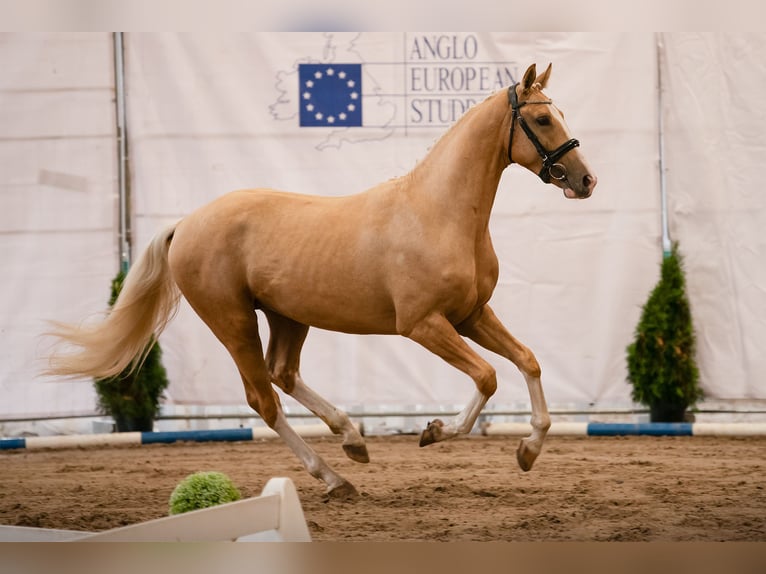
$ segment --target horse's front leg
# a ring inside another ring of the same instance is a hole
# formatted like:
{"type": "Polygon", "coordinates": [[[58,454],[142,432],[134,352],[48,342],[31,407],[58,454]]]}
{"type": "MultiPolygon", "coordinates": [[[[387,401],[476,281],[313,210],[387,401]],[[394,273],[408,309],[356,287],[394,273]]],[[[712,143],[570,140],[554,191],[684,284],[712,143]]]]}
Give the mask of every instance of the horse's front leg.
{"type": "Polygon", "coordinates": [[[496,389],[496,370],[474,351],[458,333],[450,322],[442,314],[434,313],[421,320],[410,330],[403,334],[420,344],[472,378],[476,385],[476,392],[465,408],[451,420],[444,422],[439,419],[431,421],[421,435],[420,446],[424,446],[470,432],[482,409],[496,389]]]}
{"type": "Polygon", "coordinates": [[[532,414],[531,418],[532,432],[530,436],[522,439],[517,452],[518,465],[525,471],[530,470],[541,449],[550,424],[550,419],[540,379],[541,372],[540,367],[533,353],[507,331],[489,306],[485,305],[463,323],[457,326],[458,332],[474,341],[483,347],[512,361],[522,373],[526,381],[530,397],[532,414]]]}

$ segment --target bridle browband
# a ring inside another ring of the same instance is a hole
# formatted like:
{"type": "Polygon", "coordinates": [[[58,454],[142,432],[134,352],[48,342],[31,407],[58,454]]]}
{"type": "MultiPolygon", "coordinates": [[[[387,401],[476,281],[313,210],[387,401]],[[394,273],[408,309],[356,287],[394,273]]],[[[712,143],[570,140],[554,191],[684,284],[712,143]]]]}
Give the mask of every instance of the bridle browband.
{"type": "Polygon", "coordinates": [[[580,145],[579,140],[572,138],[551,152],[546,150],[521,114],[519,109],[525,105],[540,104],[552,104],[551,100],[536,101],[519,103],[516,91],[517,83],[509,88],[508,95],[513,114],[511,122],[508,150],[509,163],[513,163],[511,152],[515,125],[517,118],[519,124],[536,149],[543,162],[541,170],[538,175],[545,183],[550,183],[551,178],[561,181],[567,180],[567,171],[565,166],[556,162],[565,154],[580,145]]]}

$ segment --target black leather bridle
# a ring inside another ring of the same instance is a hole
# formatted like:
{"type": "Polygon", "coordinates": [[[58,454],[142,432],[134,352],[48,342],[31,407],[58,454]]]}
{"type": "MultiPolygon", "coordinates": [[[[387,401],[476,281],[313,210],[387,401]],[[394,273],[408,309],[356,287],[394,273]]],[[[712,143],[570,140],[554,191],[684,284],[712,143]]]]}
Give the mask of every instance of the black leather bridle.
{"type": "Polygon", "coordinates": [[[551,100],[532,101],[519,103],[516,91],[517,83],[509,88],[508,95],[513,114],[511,122],[508,150],[509,162],[513,163],[511,156],[511,151],[515,125],[517,120],[523,130],[536,149],[543,162],[541,170],[538,175],[545,183],[550,183],[551,178],[561,182],[567,179],[567,171],[564,165],[556,162],[565,154],[580,145],[579,140],[572,138],[551,152],[545,149],[520,112],[520,108],[526,105],[539,104],[552,104],[551,100]]]}

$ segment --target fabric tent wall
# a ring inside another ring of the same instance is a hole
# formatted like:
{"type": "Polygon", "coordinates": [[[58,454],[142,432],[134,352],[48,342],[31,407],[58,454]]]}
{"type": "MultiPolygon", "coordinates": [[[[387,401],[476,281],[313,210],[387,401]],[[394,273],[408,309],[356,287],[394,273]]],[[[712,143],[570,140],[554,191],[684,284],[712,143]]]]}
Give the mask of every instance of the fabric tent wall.
{"type": "Polygon", "coordinates": [[[667,178],[671,232],[686,257],[687,280],[698,339],[698,356],[703,384],[711,398],[766,399],[766,354],[763,347],[766,335],[766,195],[760,189],[766,144],[766,111],[761,103],[766,90],[766,35],[752,35],[675,33],[664,34],[666,94],[664,114],[667,128],[667,178]]]}
{"type": "Polygon", "coordinates": [[[0,34],[0,223],[0,259],[4,276],[0,285],[0,418],[94,412],[95,399],[90,381],[60,381],[38,377],[45,364],[46,341],[41,337],[50,319],[77,322],[103,309],[109,295],[109,282],[116,269],[116,171],[111,34],[0,34]]]}
{"type": "MultiPolygon", "coordinates": [[[[661,258],[657,137],[656,37],[651,34],[451,34],[130,34],[125,35],[135,255],[160,228],[232,189],[263,186],[330,196],[353,193],[409,171],[466,106],[482,99],[503,80],[517,79],[529,63],[555,63],[549,90],[598,175],[600,184],[588,202],[571,202],[516,165],[506,170],[490,224],[502,274],[491,305],[511,331],[534,350],[542,365],[545,392],[552,407],[631,406],[624,356],[642,305],[658,277],[661,258]],[[341,129],[299,127],[298,64],[308,62],[361,64],[363,127],[341,129]]],[[[63,383],[36,377],[45,348],[38,338],[46,319],[77,321],[104,309],[109,282],[119,263],[116,242],[116,161],[110,36],[77,34],[58,36],[7,35],[0,45],[4,73],[0,81],[1,257],[10,264],[12,281],[3,283],[0,384],[4,394],[0,415],[90,413],[94,403],[90,381],[63,383]]],[[[766,386],[758,382],[766,367],[756,345],[766,334],[763,300],[763,199],[750,191],[766,131],[757,103],[766,86],[762,62],[764,37],[665,34],[664,88],[671,233],[684,250],[700,350],[703,384],[710,397],[722,399],[766,398],[766,386]]],[[[308,384],[340,406],[375,410],[462,406],[472,391],[471,380],[412,343],[399,337],[355,336],[311,330],[303,353],[302,370],[308,384]]],[[[169,376],[168,405],[244,405],[244,393],[232,360],[185,303],[161,339],[169,376]]],[[[481,351],[498,369],[500,386],[489,408],[528,408],[526,388],[514,365],[481,351]]]]}

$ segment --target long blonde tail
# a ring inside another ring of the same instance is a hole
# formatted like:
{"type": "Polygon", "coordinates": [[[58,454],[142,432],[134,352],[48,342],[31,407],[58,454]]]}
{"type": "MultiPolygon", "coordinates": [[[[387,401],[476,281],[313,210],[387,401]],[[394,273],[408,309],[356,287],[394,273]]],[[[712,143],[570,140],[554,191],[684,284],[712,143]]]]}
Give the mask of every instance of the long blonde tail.
{"type": "Polygon", "coordinates": [[[158,336],[177,310],[180,294],[170,275],[168,261],[168,251],[175,228],[175,224],[156,236],[129,272],[119,296],[111,311],[100,323],[77,326],[54,322],[50,334],[60,339],[59,343],[64,343],[80,348],[76,352],[65,354],[56,349],[50,358],[50,367],[44,374],[53,375],[104,378],[119,374],[129,366],[136,368],[144,359],[150,348],[149,344],[153,336],[158,336]]]}

